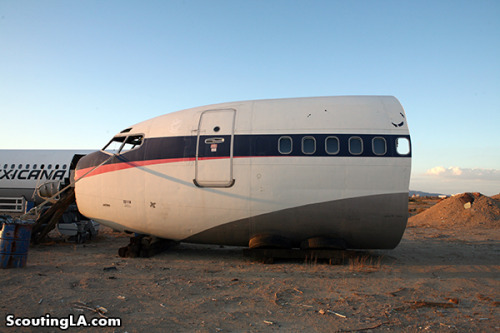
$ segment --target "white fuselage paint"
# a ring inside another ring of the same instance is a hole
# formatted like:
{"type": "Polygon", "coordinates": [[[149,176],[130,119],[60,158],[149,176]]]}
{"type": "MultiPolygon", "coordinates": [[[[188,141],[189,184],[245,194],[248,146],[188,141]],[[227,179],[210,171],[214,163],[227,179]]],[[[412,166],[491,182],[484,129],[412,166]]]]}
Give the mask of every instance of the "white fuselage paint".
{"type": "MultiPolygon", "coordinates": [[[[184,156],[162,162],[141,164],[137,161],[130,167],[91,173],[76,184],[77,205],[83,214],[110,227],[176,240],[181,240],[231,222],[302,206],[333,201],[382,195],[407,193],[411,166],[411,156],[310,156],[306,155],[248,156],[232,156],[238,147],[233,147],[226,158],[212,159],[184,156]]],[[[197,137],[196,152],[213,141],[206,142],[204,138],[217,139],[223,136],[264,135],[381,135],[408,137],[409,133],[403,109],[394,97],[363,96],[359,97],[329,97],[264,100],[228,103],[190,109],[168,114],[135,125],[124,135],[141,134],[144,140],[173,137],[197,137]],[[225,118],[220,120],[213,116],[218,114],[225,118]]],[[[77,173],[77,178],[96,165],[84,165],[77,173]]],[[[316,142],[316,149],[324,149],[324,142],[316,142]]],[[[365,150],[371,148],[371,142],[363,142],[365,150]]]]}
{"type": "Polygon", "coordinates": [[[59,183],[69,177],[70,164],[74,155],[79,154],[84,155],[92,151],[84,150],[0,150],[0,198],[5,197],[23,197],[29,201],[42,201],[35,194],[35,189],[43,183],[48,182],[59,183]]]}

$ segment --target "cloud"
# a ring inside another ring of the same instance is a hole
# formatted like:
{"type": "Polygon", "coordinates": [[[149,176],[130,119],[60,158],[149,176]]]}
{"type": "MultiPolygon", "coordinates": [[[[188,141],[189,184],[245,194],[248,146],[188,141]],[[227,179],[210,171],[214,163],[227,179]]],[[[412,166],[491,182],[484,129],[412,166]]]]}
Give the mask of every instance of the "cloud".
{"type": "Polygon", "coordinates": [[[480,192],[486,195],[494,195],[499,193],[500,187],[500,169],[470,168],[463,168],[455,166],[450,167],[436,166],[423,173],[412,174],[410,185],[411,189],[429,192],[450,194],[468,192],[480,192]]]}
{"type": "Polygon", "coordinates": [[[446,170],[445,168],[441,166],[438,166],[431,169],[427,170],[425,174],[428,175],[433,175],[437,176],[446,172],[446,170]]]}
{"type": "Polygon", "coordinates": [[[443,178],[459,179],[468,180],[486,180],[495,181],[500,180],[500,170],[494,169],[470,168],[462,168],[454,166],[446,168],[442,166],[437,166],[426,171],[425,175],[438,177],[443,178]]]}

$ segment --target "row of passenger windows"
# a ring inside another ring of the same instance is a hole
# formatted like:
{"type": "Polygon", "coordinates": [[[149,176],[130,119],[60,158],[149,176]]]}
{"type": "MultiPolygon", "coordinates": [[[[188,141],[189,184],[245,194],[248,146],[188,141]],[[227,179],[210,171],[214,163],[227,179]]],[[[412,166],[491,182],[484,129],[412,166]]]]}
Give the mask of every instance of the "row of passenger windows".
{"type": "MultiPolygon", "coordinates": [[[[350,155],[361,155],[365,150],[370,149],[373,154],[381,156],[385,155],[387,152],[387,142],[385,138],[381,137],[374,137],[371,141],[371,145],[368,141],[368,147],[366,147],[363,139],[357,136],[353,136],[348,139],[348,147],[350,155]]],[[[301,142],[301,149],[303,154],[311,155],[315,153],[317,148],[317,142],[315,137],[309,136],[303,136],[301,142]]],[[[327,154],[334,155],[338,154],[340,151],[340,141],[338,137],[334,136],[330,136],[325,139],[324,148],[327,154]]],[[[291,137],[287,136],[279,137],[278,145],[278,149],[281,154],[288,154],[292,153],[293,147],[293,141],[291,137]]],[[[409,141],[406,137],[396,138],[396,150],[399,155],[408,155],[410,151],[409,141]]]]}
{"type": "MultiPolygon", "coordinates": [[[[29,164],[23,165],[24,164],[18,164],[17,167],[18,169],[22,169],[24,165],[24,168],[26,169],[30,169],[31,166],[32,168],[33,169],[38,169],[38,165],[36,164],[32,164],[34,165],[29,164]]],[[[11,164],[10,167],[10,169],[14,169],[16,168],[16,164],[11,164]]],[[[53,165],[51,164],[50,163],[47,167],[49,170],[53,168],[53,165]]],[[[8,164],[4,164],[3,169],[8,169],[9,165],[8,164]]],[[[57,164],[54,167],[54,169],[59,169],[61,165],[57,164]]],[[[40,169],[45,169],[45,164],[41,164],[40,167],[40,169]]],[[[63,166],[62,164],[62,169],[66,169],[67,167],[67,165],[65,163],[63,166]]]]}

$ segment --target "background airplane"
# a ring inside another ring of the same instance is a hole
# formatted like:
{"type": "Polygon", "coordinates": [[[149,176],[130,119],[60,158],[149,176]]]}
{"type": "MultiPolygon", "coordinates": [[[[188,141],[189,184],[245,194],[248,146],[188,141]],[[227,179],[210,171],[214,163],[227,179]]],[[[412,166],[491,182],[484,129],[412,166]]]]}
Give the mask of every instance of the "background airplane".
{"type": "Polygon", "coordinates": [[[69,183],[70,175],[70,171],[75,168],[77,160],[92,151],[84,150],[0,150],[0,212],[21,212],[31,207],[35,204],[41,203],[44,199],[37,194],[37,189],[40,189],[41,194],[45,197],[49,197],[57,192],[60,187],[69,183]]]}

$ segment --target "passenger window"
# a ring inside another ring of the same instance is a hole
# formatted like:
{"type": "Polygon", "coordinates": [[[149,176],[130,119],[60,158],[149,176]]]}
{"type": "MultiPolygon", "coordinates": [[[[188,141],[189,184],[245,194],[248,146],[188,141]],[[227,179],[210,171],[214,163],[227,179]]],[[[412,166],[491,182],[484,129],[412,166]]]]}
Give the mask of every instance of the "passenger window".
{"type": "Polygon", "coordinates": [[[30,167],[30,164],[26,164],[25,167],[27,169],[31,168],[30,167]]]}
{"type": "Polygon", "coordinates": [[[52,170],[52,165],[50,163],[48,166],[49,171],[51,168],[52,170]]]}
{"type": "Polygon", "coordinates": [[[15,169],[15,164],[11,164],[11,169],[15,169]]]}
{"type": "Polygon", "coordinates": [[[67,168],[67,165],[65,163],[62,168],[65,169],[67,168]]]}
{"type": "Polygon", "coordinates": [[[290,154],[292,151],[292,138],[288,137],[280,137],[278,144],[278,148],[280,153],[283,154],[290,154]]]}
{"type": "Polygon", "coordinates": [[[37,169],[37,164],[34,164],[33,167],[33,169],[37,169]]]}
{"type": "Polygon", "coordinates": [[[314,137],[304,137],[302,140],[302,152],[305,154],[314,154],[316,150],[316,141],[314,137]]]}
{"type": "Polygon", "coordinates": [[[362,154],[363,150],[363,143],[361,138],[359,137],[351,137],[349,140],[349,152],[353,155],[358,155],[362,154]]]}
{"type": "Polygon", "coordinates": [[[408,155],[410,152],[410,143],[408,138],[401,137],[396,139],[396,150],[399,155],[408,155]]]}
{"type": "Polygon", "coordinates": [[[372,141],[372,149],[374,154],[377,155],[385,155],[387,151],[386,140],[382,137],[374,137],[372,141]]]}
{"type": "Polygon", "coordinates": [[[7,169],[8,168],[8,164],[4,164],[4,169],[7,169]]]}
{"type": "Polygon", "coordinates": [[[328,154],[338,154],[340,149],[339,140],[337,137],[327,137],[325,141],[325,149],[328,154]]]}
{"type": "Polygon", "coordinates": [[[18,167],[18,169],[22,169],[22,164],[19,164],[18,167]]]}

